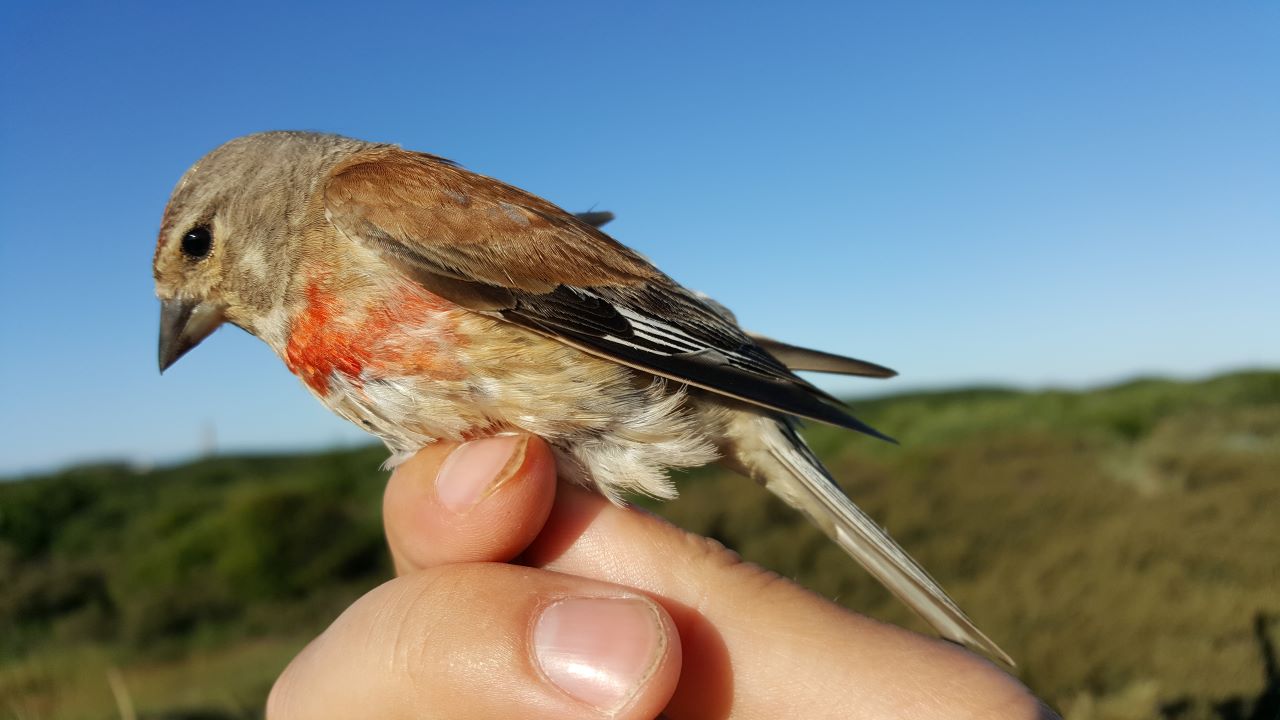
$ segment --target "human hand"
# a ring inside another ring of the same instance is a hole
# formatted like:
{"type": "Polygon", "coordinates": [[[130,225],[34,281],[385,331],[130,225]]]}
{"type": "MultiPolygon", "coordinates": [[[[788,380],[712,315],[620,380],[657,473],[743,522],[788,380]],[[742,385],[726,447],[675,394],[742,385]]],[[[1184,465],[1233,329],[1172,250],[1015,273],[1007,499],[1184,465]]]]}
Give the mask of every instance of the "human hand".
{"type": "Polygon", "coordinates": [[[1053,718],[1024,687],[987,661],[958,647],[854,614],[778,576],[746,563],[711,540],[691,535],[641,510],[619,508],[591,491],[556,482],[554,458],[543,440],[528,436],[501,436],[464,444],[439,443],[423,450],[393,473],[385,494],[383,519],[398,576],[357,601],[295,659],[276,683],[268,703],[268,720],[394,720],[401,718],[672,718],[1053,718]]]}

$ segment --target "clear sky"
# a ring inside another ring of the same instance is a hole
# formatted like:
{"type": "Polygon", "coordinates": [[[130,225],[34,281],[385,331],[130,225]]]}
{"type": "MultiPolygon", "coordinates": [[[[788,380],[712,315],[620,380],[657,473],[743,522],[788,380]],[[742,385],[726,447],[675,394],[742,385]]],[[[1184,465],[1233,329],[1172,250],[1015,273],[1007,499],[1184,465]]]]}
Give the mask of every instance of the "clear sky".
{"type": "Polygon", "coordinates": [[[222,449],[302,447],[359,441],[362,435],[322,409],[261,342],[225,328],[160,378],[155,369],[157,314],[149,266],[162,207],[178,176],[200,155],[233,136],[268,129],[321,129],[431,151],[543,195],[571,210],[606,207],[620,216],[610,230],[684,283],[721,299],[753,330],[894,366],[903,376],[890,382],[837,381],[827,387],[852,395],[980,382],[1032,387],[1093,385],[1148,373],[1193,377],[1245,366],[1280,366],[1280,4],[1269,2],[515,3],[5,2],[0,21],[0,475],[103,457],[159,462],[191,455],[212,434],[222,449]]]}

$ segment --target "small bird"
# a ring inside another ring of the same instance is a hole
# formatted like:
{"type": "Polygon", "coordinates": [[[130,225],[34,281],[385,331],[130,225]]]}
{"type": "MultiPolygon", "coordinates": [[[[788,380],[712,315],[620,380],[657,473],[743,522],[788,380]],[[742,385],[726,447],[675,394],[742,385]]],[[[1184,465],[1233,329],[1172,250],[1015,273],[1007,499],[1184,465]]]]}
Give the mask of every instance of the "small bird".
{"type": "Polygon", "coordinates": [[[798,369],[886,378],[896,373],[879,365],[789,345],[743,331],[725,307],[678,284],[639,255],[598,229],[613,216],[605,213],[574,215],[537,196],[429,154],[329,134],[277,131],[237,138],[212,151],[183,174],[164,212],[153,265],[161,312],[159,363],[162,372],[225,322],[263,339],[326,407],[384,440],[396,463],[437,440],[461,441],[515,431],[539,435],[551,445],[562,477],[596,489],[615,502],[633,491],[668,500],[677,494],[667,471],[718,462],[762,484],[808,518],[946,638],[1013,663],[882,529],[848,499],[796,431],[801,417],[884,437],[852,416],[843,403],[793,373],[798,369]]]}

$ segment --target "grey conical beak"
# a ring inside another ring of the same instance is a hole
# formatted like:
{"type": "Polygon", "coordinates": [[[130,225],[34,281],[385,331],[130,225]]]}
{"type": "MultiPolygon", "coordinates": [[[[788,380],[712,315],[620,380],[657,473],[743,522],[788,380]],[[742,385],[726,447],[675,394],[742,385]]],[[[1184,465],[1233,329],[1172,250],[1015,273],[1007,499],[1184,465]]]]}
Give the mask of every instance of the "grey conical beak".
{"type": "Polygon", "coordinates": [[[161,373],[218,328],[225,320],[225,307],[220,304],[175,298],[161,301],[158,362],[161,373]]]}

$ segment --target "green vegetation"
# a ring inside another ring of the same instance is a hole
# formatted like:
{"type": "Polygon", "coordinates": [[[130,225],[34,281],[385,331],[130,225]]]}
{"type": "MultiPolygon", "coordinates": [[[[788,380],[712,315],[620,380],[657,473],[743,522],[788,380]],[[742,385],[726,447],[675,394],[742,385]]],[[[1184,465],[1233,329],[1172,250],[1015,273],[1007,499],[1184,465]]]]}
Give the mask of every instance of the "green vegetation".
{"type": "MultiPolygon", "coordinates": [[[[895,397],[858,403],[859,416],[902,440],[901,448],[814,426],[808,436],[857,501],[884,524],[1017,660],[1024,680],[1073,719],[1270,720],[1280,716],[1280,680],[1274,651],[1280,632],[1280,372],[1253,372],[1193,383],[1145,381],[1084,393],[971,390],[895,397]]],[[[127,689],[142,718],[255,718],[272,679],[292,654],[354,598],[391,574],[380,536],[381,449],[370,448],[317,455],[219,458],[144,473],[121,466],[94,466],[0,484],[0,718],[90,720],[118,717],[109,677],[127,689]]],[[[868,614],[919,628],[919,623],[821,535],[749,482],[708,468],[682,479],[683,496],[659,511],[695,532],[715,537],[750,559],[868,614]]]]}

